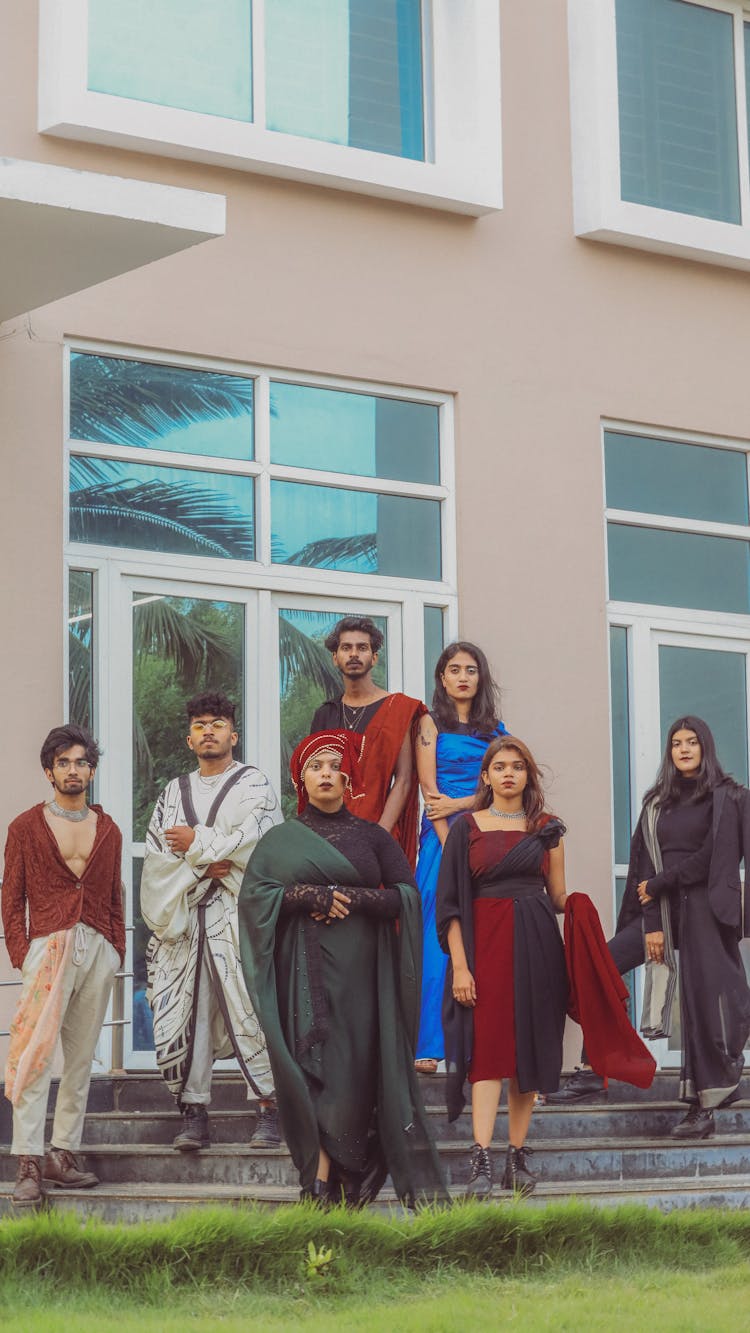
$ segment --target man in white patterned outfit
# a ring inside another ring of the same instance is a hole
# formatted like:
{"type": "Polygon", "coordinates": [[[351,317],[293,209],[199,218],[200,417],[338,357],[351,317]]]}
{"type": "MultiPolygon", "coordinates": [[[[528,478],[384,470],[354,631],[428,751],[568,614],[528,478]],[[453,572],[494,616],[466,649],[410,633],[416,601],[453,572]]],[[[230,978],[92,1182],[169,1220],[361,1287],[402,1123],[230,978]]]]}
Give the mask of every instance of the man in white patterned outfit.
{"type": "Polygon", "coordinates": [[[189,727],[187,743],[198,759],[198,770],[169,782],[157,801],[148,829],[141,883],[141,912],[153,935],[147,950],[148,996],[153,1012],[157,1062],[182,1112],[182,1127],[172,1146],[181,1151],[193,1151],[210,1145],[208,1117],[213,1060],[235,1055],[248,1085],[248,1096],[258,1097],[259,1112],[251,1142],[254,1148],[278,1147],[280,1132],[265,1039],[248,997],[240,963],[237,924],[237,898],[249,856],[261,836],[282,819],[277,798],[266,776],[257,767],[240,765],[232,756],[238,737],[235,728],[235,706],[225,695],[213,692],[197,696],[186,704],[189,727]]]}

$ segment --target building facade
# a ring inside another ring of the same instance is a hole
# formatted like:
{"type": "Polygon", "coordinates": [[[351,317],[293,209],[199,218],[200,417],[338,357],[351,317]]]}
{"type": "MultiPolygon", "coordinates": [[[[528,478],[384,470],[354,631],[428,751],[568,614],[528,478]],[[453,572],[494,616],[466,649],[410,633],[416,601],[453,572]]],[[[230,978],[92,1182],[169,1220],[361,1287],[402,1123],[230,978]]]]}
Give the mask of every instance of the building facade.
{"type": "MultiPolygon", "coordinates": [[[[321,641],[332,620],[353,609],[375,616],[387,634],[381,679],[425,698],[440,646],[459,634],[484,646],[503,690],[503,717],[548,768],[550,805],[565,818],[569,886],[590,892],[610,928],[639,797],[654,775],[666,726],[679,712],[699,712],[714,728],[726,766],[747,782],[750,627],[747,346],[750,323],[750,9],[738,0],[558,0],[541,8],[517,0],[152,0],[3,0],[0,4],[0,237],[0,433],[2,438],[3,676],[7,745],[0,825],[46,794],[36,755],[45,732],[65,717],[90,723],[105,750],[95,793],[125,831],[129,955],[101,1067],[151,1065],[137,890],[145,825],[156,791],[185,762],[183,699],[213,681],[241,700],[242,755],[266,768],[288,800],[285,759],[320,699],[335,686],[321,641]]],[[[6,1029],[14,989],[0,988],[0,1028],[6,1029]]]]}

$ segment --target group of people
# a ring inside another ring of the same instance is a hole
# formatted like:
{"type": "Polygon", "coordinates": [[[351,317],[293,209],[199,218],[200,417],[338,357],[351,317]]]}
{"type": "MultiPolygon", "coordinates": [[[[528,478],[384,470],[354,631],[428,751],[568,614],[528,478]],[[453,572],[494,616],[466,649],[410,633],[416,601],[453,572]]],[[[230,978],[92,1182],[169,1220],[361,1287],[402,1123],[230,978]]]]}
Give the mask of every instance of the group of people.
{"type": "MultiPolygon", "coordinates": [[[[266,775],[236,760],[235,705],[220,692],[203,693],[187,702],[188,743],[198,766],[166,784],[149,823],[141,881],[141,913],[151,933],[146,959],[157,1063],[182,1114],[174,1148],[186,1153],[209,1146],[212,1063],[232,1054],[258,1107],[251,1143],[261,1150],[287,1143],[306,1199],[358,1206],[374,1199],[388,1174],[404,1203],[448,1197],[419,1087],[445,1060],[448,1114],[457,1119],[470,1083],[473,1132],[467,1193],[482,1198],[494,1187],[491,1145],[503,1080],[508,1079],[508,1140],[501,1185],[525,1195],[536,1186],[526,1141],[535,1099],[571,1101],[600,1092],[609,1076],[647,1087],[656,1063],[628,1021],[622,973],[646,961],[645,1031],[654,1036],[669,1019],[673,980],[679,968],[683,1066],[680,1096],[689,1107],[675,1134],[702,1137],[714,1131],[713,1110],[737,1098],[750,1026],[750,994],[738,949],[743,925],[739,866],[750,837],[749,794],[722,771],[708,726],[694,716],[676,720],[655,785],[647,794],[633,839],[630,870],[617,932],[607,949],[594,907],[584,893],[566,893],[562,821],[546,809],[539,767],[526,744],[506,731],[486,656],[471,642],[451,643],[437,661],[432,705],[378,688],[372,677],[383,637],[369,618],[346,617],[326,640],[344,689],[318,709],[290,761],[299,813],[285,824],[266,775]],[[565,1015],[581,1022],[585,1042],[582,1066],[560,1087],[565,1015]],[[417,850],[420,789],[423,809],[417,850]]],[[[78,1189],[99,1183],[78,1161],[94,1049],[125,946],[118,828],[100,806],[86,802],[100,753],[89,733],[71,724],[49,733],[40,757],[53,797],[12,821],[6,847],[1,909],[8,953],[23,975],[6,1070],[5,1092],[13,1104],[13,1154],[19,1158],[14,1203],[38,1206],[48,1188],[78,1189]],[[64,1056],[50,1145],[45,1155],[44,1130],[53,1056],[59,1036],[64,1056]]]]}

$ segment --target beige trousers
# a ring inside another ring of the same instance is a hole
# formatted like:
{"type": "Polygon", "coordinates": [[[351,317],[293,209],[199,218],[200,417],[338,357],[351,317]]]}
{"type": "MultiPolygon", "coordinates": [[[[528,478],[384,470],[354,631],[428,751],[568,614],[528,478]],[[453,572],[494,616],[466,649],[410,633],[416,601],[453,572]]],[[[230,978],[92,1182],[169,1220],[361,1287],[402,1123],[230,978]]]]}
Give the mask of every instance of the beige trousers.
{"type": "MultiPolygon", "coordinates": [[[[54,1147],[77,1151],[80,1145],[90,1082],[92,1061],[110,997],[114,977],[120,966],[119,956],[113,945],[92,927],[79,923],[73,961],[69,963],[63,982],[63,1014],[60,1031],[63,1059],[63,1071],[60,1080],[51,1141],[54,1147]]],[[[13,1140],[11,1150],[12,1155],[43,1156],[48,1096],[54,1062],[50,1061],[48,1068],[33,1082],[25,1088],[13,1112],[13,1140]]],[[[48,936],[32,940],[22,967],[22,997],[33,982],[42,960],[48,936]]]]}

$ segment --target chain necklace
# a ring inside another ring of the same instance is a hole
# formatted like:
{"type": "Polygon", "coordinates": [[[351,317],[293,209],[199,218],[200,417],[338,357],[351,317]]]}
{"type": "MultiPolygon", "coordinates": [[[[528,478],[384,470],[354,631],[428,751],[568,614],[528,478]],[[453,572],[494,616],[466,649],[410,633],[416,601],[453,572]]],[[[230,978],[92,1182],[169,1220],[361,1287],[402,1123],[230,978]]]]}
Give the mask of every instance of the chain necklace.
{"type": "Polygon", "coordinates": [[[488,813],[495,818],[507,820],[525,819],[526,817],[524,810],[509,812],[499,810],[492,806],[488,807],[488,808],[488,813]]]}
{"type": "Polygon", "coordinates": [[[354,732],[359,724],[365,710],[370,705],[364,704],[356,708],[348,706],[342,698],[341,702],[342,710],[342,719],[344,728],[354,732]],[[351,710],[352,717],[347,716],[351,710]]]}
{"type": "Polygon", "coordinates": [[[88,805],[80,809],[73,809],[71,810],[61,807],[54,798],[49,802],[47,807],[53,815],[60,817],[71,822],[83,822],[88,817],[89,811],[88,805]]]}

